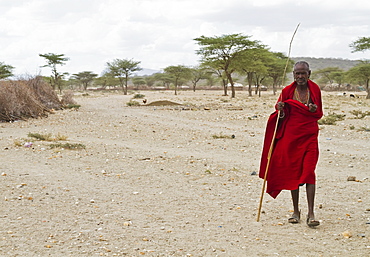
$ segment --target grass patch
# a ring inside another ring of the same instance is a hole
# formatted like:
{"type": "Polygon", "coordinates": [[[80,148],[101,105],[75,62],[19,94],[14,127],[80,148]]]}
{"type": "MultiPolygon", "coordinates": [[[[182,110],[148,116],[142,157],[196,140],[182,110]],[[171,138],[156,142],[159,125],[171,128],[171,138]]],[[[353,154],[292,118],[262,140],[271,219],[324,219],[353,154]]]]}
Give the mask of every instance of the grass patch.
{"type": "Polygon", "coordinates": [[[339,121],[344,120],[344,119],[346,115],[344,114],[340,114],[330,113],[326,116],[325,116],[321,119],[318,122],[319,125],[336,125],[336,122],[339,121]]]}
{"type": "Polygon", "coordinates": [[[53,141],[54,139],[52,138],[52,134],[50,133],[46,134],[32,133],[28,133],[28,137],[29,137],[42,141],[53,141]]]}
{"type": "Polygon", "coordinates": [[[140,106],[140,103],[135,101],[130,101],[126,103],[128,107],[129,106],[140,106]]]}
{"type": "Polygon", "coordinates": [[[358,131],[361,131],[370,132],[370,128],[368,127],[360,127],[362,128],[358,129],[358,131]]]}
{"type": "Polygon", "coordinates": [[[57,141],[66,141],[68,137],[64,135],[62,135],[59,133],[55,136],[54,140],[57,141]]]}
{"type": "Polygon", "coordinates": [[[217,135],[213,135],[211,136],[215,139],[234,139],[235,137],[235,135],[225,135],[221,133],[221,134],[217,135]]]}
{"type": "Polygon", "coordinates": [[[82,105],[74,104],[69,104],[63,107],[66,109],[79,109],[81,106],[82,105]]]}
{"type": "Polygon", "coordinates": [[[370,116],[370,112],[368,111],[364,112],[360,110],[353,110],[349,112],[354,115],[356,119],[361,119],[367,116],[370,116]]]}
{"type": "Polygon", "coordinates": [[[32,133],[28,133],[28,137],[34,138],[34,139],[42,141],[63,141],[67,140],[67,136],[63,135],[62,136],[59,132],[54,138],[51,133],[46,134],[32,133]]]}
{"type": "Polygon", "coordinates": [[[19,139],[15,139],[14,141],[14,145],[17,147],[19,147],[23,146],[24,143],[20,140],[19,139]]]}
{"type": "Polygon", "coordinates": [[[51,149],[60,148],[68,149],[73,150],[78,150],[85,149],[86,147],[85,145],[77,143],[54,143],[56,144],[51,144],[49,145],[51,149]]]}

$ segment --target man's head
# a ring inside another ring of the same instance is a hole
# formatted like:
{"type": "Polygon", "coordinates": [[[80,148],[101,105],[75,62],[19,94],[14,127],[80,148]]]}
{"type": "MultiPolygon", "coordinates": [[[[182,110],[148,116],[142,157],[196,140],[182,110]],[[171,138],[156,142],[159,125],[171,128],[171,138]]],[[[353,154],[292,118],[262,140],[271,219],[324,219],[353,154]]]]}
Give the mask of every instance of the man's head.
{"type": "Polygon", "coordinates": [[[309,78],[311,74],[311,70],[309,69],[309,65],[307,62],[303,61],[298,61],[300,62],[295,63],[294,67],[293,72],[294,79],[298,85],[302,86],[306,85],[309,78]]]}

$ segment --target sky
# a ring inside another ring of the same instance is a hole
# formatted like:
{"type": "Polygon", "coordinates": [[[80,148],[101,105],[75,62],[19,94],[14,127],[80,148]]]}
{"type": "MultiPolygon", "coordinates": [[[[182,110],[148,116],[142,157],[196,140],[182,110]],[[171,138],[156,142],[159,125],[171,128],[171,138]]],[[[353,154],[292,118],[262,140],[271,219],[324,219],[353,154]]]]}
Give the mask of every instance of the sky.
{"type": "Polygon", "coordinates": [[[139,67],[147,69],[160,70],[172,65],[196,66],[201,58],[195,54],[199,47],[194,39],[201,36],[212,37],[240,33],[269,47],[271,51],[288,54],[289,46],[294,30],[300,25],[292,43],[291,57],[339,58],[352,60],[363,59],[370,59],[370,51],[351,53],[350,43],[361,37],[370,37],[370,1],[366,0],[242,0],[11,0],[0,0],[0,62],[13,66],[15,75],[50,75],[50,68],[40,67],[47,63],[39,54],[51,53],[64,55],[71,59],[63,66],[59,66],[58,70],[72,74],[84,71],[90,71],[100,75],[106,68],[106,63],[118,59],[130,59],[140,62],[139,67]]]}

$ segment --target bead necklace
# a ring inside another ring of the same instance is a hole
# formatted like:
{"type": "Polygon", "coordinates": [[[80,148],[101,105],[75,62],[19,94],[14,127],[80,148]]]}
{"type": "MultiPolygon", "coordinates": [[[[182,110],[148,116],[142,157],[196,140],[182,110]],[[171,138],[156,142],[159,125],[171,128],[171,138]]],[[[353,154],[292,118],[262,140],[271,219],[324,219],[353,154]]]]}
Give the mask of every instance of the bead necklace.
{"type": "Polygon", "coordinates": [[[307,106],[309,102],[310,97],[310,93],[308,87],[307,90],[307,96],[305,101],[302,101],[302,100],[297,88],[296,88],[294,93],[295,95],[296,100],[297,100],[302,103],[306,105],[307,106]]]}

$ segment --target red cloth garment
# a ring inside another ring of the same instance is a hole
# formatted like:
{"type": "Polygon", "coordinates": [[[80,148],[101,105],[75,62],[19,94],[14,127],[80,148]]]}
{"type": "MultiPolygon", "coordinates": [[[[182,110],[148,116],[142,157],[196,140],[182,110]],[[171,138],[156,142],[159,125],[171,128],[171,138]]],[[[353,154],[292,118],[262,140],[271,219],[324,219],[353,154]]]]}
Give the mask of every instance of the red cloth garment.
{"type": "MultiPolygon", "coordinates": [[[[319,155],[318,144],[318,134],[319,130],[317,121],[323,116],[321,96],[321,92],[319,86],[310,80],[308,80],[308,85],[311,102],[317,105],[317,109],[314,113],[309,111],[309,107],[298,101],[293,99],[296,83],[294,82],[283,89],[278,101],[285,102],[284,111],[285,117],[279,120],[274,143],[267,174],[267,187],[266,192],[274,198],[283,190],[294,190],[298,189],[299,185],[304,183],[315,184],[316,182],[315,170],[319,155]]],[[[268,155],[276,124],[278,117],[278,110],[270,115],[267,123],[263,149],[261,159],[259,177],[264,178],[268,160],[268,155]]]]}

